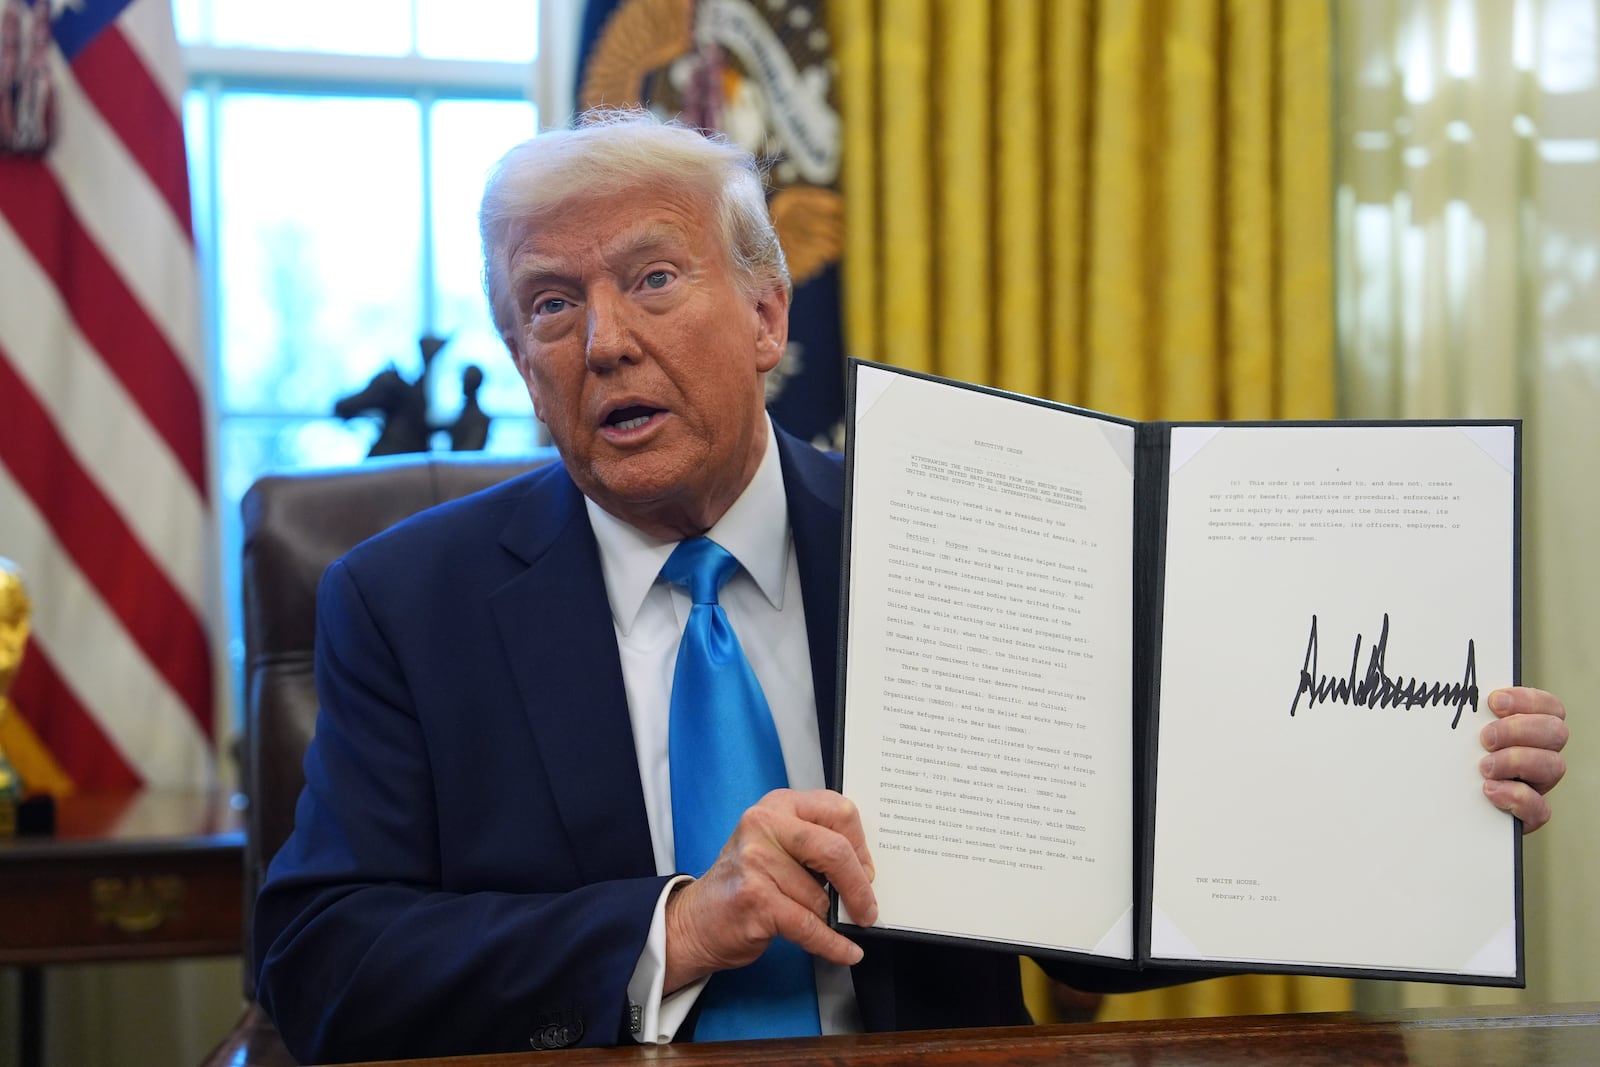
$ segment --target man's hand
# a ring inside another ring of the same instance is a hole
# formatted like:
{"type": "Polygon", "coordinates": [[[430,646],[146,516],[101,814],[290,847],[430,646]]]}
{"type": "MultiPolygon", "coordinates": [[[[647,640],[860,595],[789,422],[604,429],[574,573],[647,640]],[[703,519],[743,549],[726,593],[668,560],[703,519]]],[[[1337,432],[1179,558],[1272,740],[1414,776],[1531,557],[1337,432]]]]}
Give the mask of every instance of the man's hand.
{"type": "Polygon", "coordinates": [[[860,961],[862,950],[826,924],[828,898],[822,881],[831,883],[853,915],[865,926],[876,920],[877,906],[870,884],[874,874],[855,804],[830,790],[796,791],[773,790],[745,812],[713,866],[702,877],[671,895],[666,906],[666,970],[663,991],[667,994],[716,971],[744,966],[759,957],[774,936],[783,936],[807,952],[842,966],[860,961]]]}
{"type": "Polygon", "coordinates": [[[1524,832],[1532,832],[1547,823],[1551,816],[1551,807],[1544,795],[1557,785],[1567,770],[1565,760],[1560,754],[1569,737],[1562,701],[1546,691],[1525,687],[1501,688],[1489,694],[1488,707],[1498,718],[1484,727],[1479,736],[1488,754],[1480,762],[1485,794],[1494,805],[1522,820],[1524,832]]]}

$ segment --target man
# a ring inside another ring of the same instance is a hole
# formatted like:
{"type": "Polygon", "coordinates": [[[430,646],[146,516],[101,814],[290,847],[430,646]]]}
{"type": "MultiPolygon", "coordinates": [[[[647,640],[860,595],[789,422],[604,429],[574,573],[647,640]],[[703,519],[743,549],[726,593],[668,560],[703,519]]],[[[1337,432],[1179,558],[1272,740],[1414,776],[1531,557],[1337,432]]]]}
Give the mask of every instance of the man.
{"type": "MultiPolygon", "coordinates": [[[[257,905],[254,941],[260,998],[297,1056],[324,1061],[701,1037],[723,974],[792,945],[802,949],[810,1026],[828,1032],[1027,1022],[1013,958],[862,934],[858,944],[826,926],[824,879],[867,924],[875,914],[871,860],[852,804],[826,786],[822,755],[832,748],[842,474],[840,464],[773,428],[763,410],[763,381],[786,345],[788,277],[751,159],[730,145],[633,113],[538,137],[509,152],[490,180],[480,216],[492,313],[563,462],[422,515],[359,547],[329,569],[320,592],[317,679],[322,705],[293,836],[275,859],[257,905]],[[674,846],[698,831],[679,814],[674,681],[703,605],[663,577],[680,549],[706,535],[738,561],[716,599],[766,699],[788,788],[769,792],[716,834],[727,843],[698,878],[684,878],[674,846]]],[[[1483,769],[1489,799],[1536,827],[1549,817],[1543,793],[1562,777],[1563,709],[1548,693],[1501,692],[1483,769]]],[[[1160,981],[1084,965],[1053,968],[1080,989],[1116,989],[1160,981]]]]}

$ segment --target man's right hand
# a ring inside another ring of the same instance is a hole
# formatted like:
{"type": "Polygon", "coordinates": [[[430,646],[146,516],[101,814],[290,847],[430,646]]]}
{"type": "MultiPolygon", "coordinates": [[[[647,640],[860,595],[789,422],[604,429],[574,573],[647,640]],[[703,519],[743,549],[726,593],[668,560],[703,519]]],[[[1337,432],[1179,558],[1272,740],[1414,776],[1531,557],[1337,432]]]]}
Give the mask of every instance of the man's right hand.
{"type": "Polygon", "coordinates": [[[716,971],[742,967],[760,956],[774,936],[782,936],[811,954],[840,965],[852,965],[862,958],[861,948],[829,927],[826,921],[828,898],[821,879],[834,886],[852,916],[864,926],[876,921],[877,907],[871,884],[874,873],[855,804],[831,790],[794,791],[785,789],[772,791],[745,812],[715,863],[703,876],[672,894],[666,905],[666,969],[663,992],[668,994],[716,971]]]}

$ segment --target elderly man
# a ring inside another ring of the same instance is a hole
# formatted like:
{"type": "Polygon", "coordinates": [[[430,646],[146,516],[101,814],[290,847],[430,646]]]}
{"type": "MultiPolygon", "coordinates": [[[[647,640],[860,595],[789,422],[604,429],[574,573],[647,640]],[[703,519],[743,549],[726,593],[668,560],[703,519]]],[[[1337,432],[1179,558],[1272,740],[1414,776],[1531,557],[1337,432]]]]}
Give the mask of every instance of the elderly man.
{"type": "MultiPolygon", "coordinates": [[[[824,754],[832,749],[842,476],[840,464],[774,428],[763,410],[763,381],[785,347],[790,284],[752,159],[729,144],[634,113],[540,136],[510,151],[490,180],[481,213],[492,313],[563,462],[419,516],[356,549],[329,569],[320,592],[317,679],[322,705],[293,836],[275,859],[257,905],[254,945],[261,1000],[298,1056],[321,1061],[713,1037],[1026,1023],[1014,959],[973,950],[836,933],[825,923],[825,879],[865,923],[874,915],[871,860],[852,803],[827,787],[824,754]]],[[[1490,800],[1536,826],[1549,817],[1542,794],[1563,775],[1561,704],[1546,693],[1502,691],[1483,769],[1490,800]]],[[[1082,966],[1054,969],[1077,987],[1110,989],[1162,980],[1082,966]]]]}

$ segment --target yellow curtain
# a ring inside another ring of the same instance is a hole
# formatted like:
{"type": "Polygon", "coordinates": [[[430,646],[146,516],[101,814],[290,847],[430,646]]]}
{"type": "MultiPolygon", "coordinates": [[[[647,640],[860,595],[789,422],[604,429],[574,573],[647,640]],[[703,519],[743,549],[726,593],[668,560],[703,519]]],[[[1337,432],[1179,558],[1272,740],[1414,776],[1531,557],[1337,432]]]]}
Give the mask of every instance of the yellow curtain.
{"type": "MultiPolygon", "coordinates": [[[[830,7],[845,141],[846,252],[843,267],[847,342],[854,355],[1143,419],[1322,418],[1334,413],[1329,93],[1330,13],[1325,0],[841,0],[830,7]]],[[[1348,982],[1251,976],[1105,1000],[1101,1018],[1348,1008],[1348,982]]],[[[1055,1018],[1050,992],[1037,970],[1027,970],[1031,1007],[1039,1019],[1055,1018]]]]}

